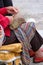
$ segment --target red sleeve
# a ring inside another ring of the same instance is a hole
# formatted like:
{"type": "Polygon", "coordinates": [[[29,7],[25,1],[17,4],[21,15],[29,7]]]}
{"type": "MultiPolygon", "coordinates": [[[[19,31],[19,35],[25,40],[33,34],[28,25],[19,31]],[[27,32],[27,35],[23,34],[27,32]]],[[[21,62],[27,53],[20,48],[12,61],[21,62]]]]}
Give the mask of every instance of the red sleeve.
{"type": "Polygon", "coordinates": [[[4,27],[2,28],[6,28],[10,23],[9,19],[6,17],[0,14],[0,24],[4,27]]]}
{"type": "Polygon", "coordinates": [[[7,13],[7,9],[5,8],[0,8],[0,14],[4,14],[3,15],[7,13]]]}

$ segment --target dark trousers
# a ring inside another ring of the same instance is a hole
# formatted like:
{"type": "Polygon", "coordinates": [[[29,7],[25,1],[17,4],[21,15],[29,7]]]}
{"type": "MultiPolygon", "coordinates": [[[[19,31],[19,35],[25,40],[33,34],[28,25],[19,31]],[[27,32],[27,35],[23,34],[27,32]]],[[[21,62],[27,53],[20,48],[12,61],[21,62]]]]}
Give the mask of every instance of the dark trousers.
{"type": "Polygon", "coordinates": [[[36,32],[33,38],[30,43],[32,47],[33,51],[37,51],[41,46],[43,43],[43,39],[37,31],[36,32]]]}
{"type": "Polygon", "coordinates": [[[19,42],[13,30],[11,30],[11,34],[8,38],[8,36],[5,37],[5,39],[6,40],[3,45],[13,44],[14,43],[18,43],[19,42]]]}
{"type": "Polygon", "coordinates": [[[10,6],[14,5],[12,3],[12,0],[0,0],[0,8],[10,6]]]}
{"type": "MultiPolygon", "coordinates": [[[[33,38],[30,43],[32,47],[33,52],[34,51],[37,51],[41,46],[43,43],[43,39],[37,31],[36,32],[33,38]]],[[[4,45],[8,44],[17,43],[19,42],[14,32],[15,31],[11,31],[11,36],[10,37],[6,37],[6,41],[5,41],[4,45]]]]}

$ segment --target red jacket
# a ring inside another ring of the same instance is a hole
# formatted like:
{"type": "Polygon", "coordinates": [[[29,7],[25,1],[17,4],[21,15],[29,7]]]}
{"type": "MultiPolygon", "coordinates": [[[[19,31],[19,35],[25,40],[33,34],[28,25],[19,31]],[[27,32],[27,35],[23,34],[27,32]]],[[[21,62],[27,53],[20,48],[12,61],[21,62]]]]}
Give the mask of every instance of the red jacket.
{"type": "Polygon", "coordinates": [[[7,9],[5,8],[0,8],[0,23],[3,27],[4,28],[5,36],[10,36],[10,29],[8,25],[10,24],[10,22],[8,18],[3,15],[7,14],[7,9]]]}

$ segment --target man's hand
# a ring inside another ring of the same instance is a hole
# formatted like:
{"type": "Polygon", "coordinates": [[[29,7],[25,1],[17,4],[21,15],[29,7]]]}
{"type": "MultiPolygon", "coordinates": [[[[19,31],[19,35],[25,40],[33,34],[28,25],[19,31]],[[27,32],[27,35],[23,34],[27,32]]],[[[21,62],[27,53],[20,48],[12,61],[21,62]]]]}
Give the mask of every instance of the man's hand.
{"type": "Polygon", "coordinates": [[[13,14],[14,14],[14,15],[18,13],[18,9],[12,6],[7,6],[9,7],[6,7],[8,13],[13,14]]]}

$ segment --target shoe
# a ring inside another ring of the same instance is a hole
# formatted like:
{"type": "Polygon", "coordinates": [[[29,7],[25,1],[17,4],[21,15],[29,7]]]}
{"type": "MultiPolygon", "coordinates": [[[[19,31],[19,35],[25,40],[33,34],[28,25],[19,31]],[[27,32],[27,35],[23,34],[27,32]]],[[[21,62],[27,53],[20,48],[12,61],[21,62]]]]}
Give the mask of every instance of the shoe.
{"type": "MultiPolygon", "coordinates": [[[[33,57],[33,62],[36,63],[38,63],[43,62],[43,48],[40,48],[35,54],[34,59],[33,57]]],[[[41,45],[41,47],[42,47],[42,46],[41,45]]]]}
{"type": "Polygon", "coordinates": [[[32,49],[28,51],[30,52],[29,53],[30,57],[32,57],[36,54],[35,53],[32,49]]]}
{"type": "Polygon", "coordinates": [[[34,63],[38,63],[43,62],[43,57],[34,57],[33,60],[34,63]]]}

